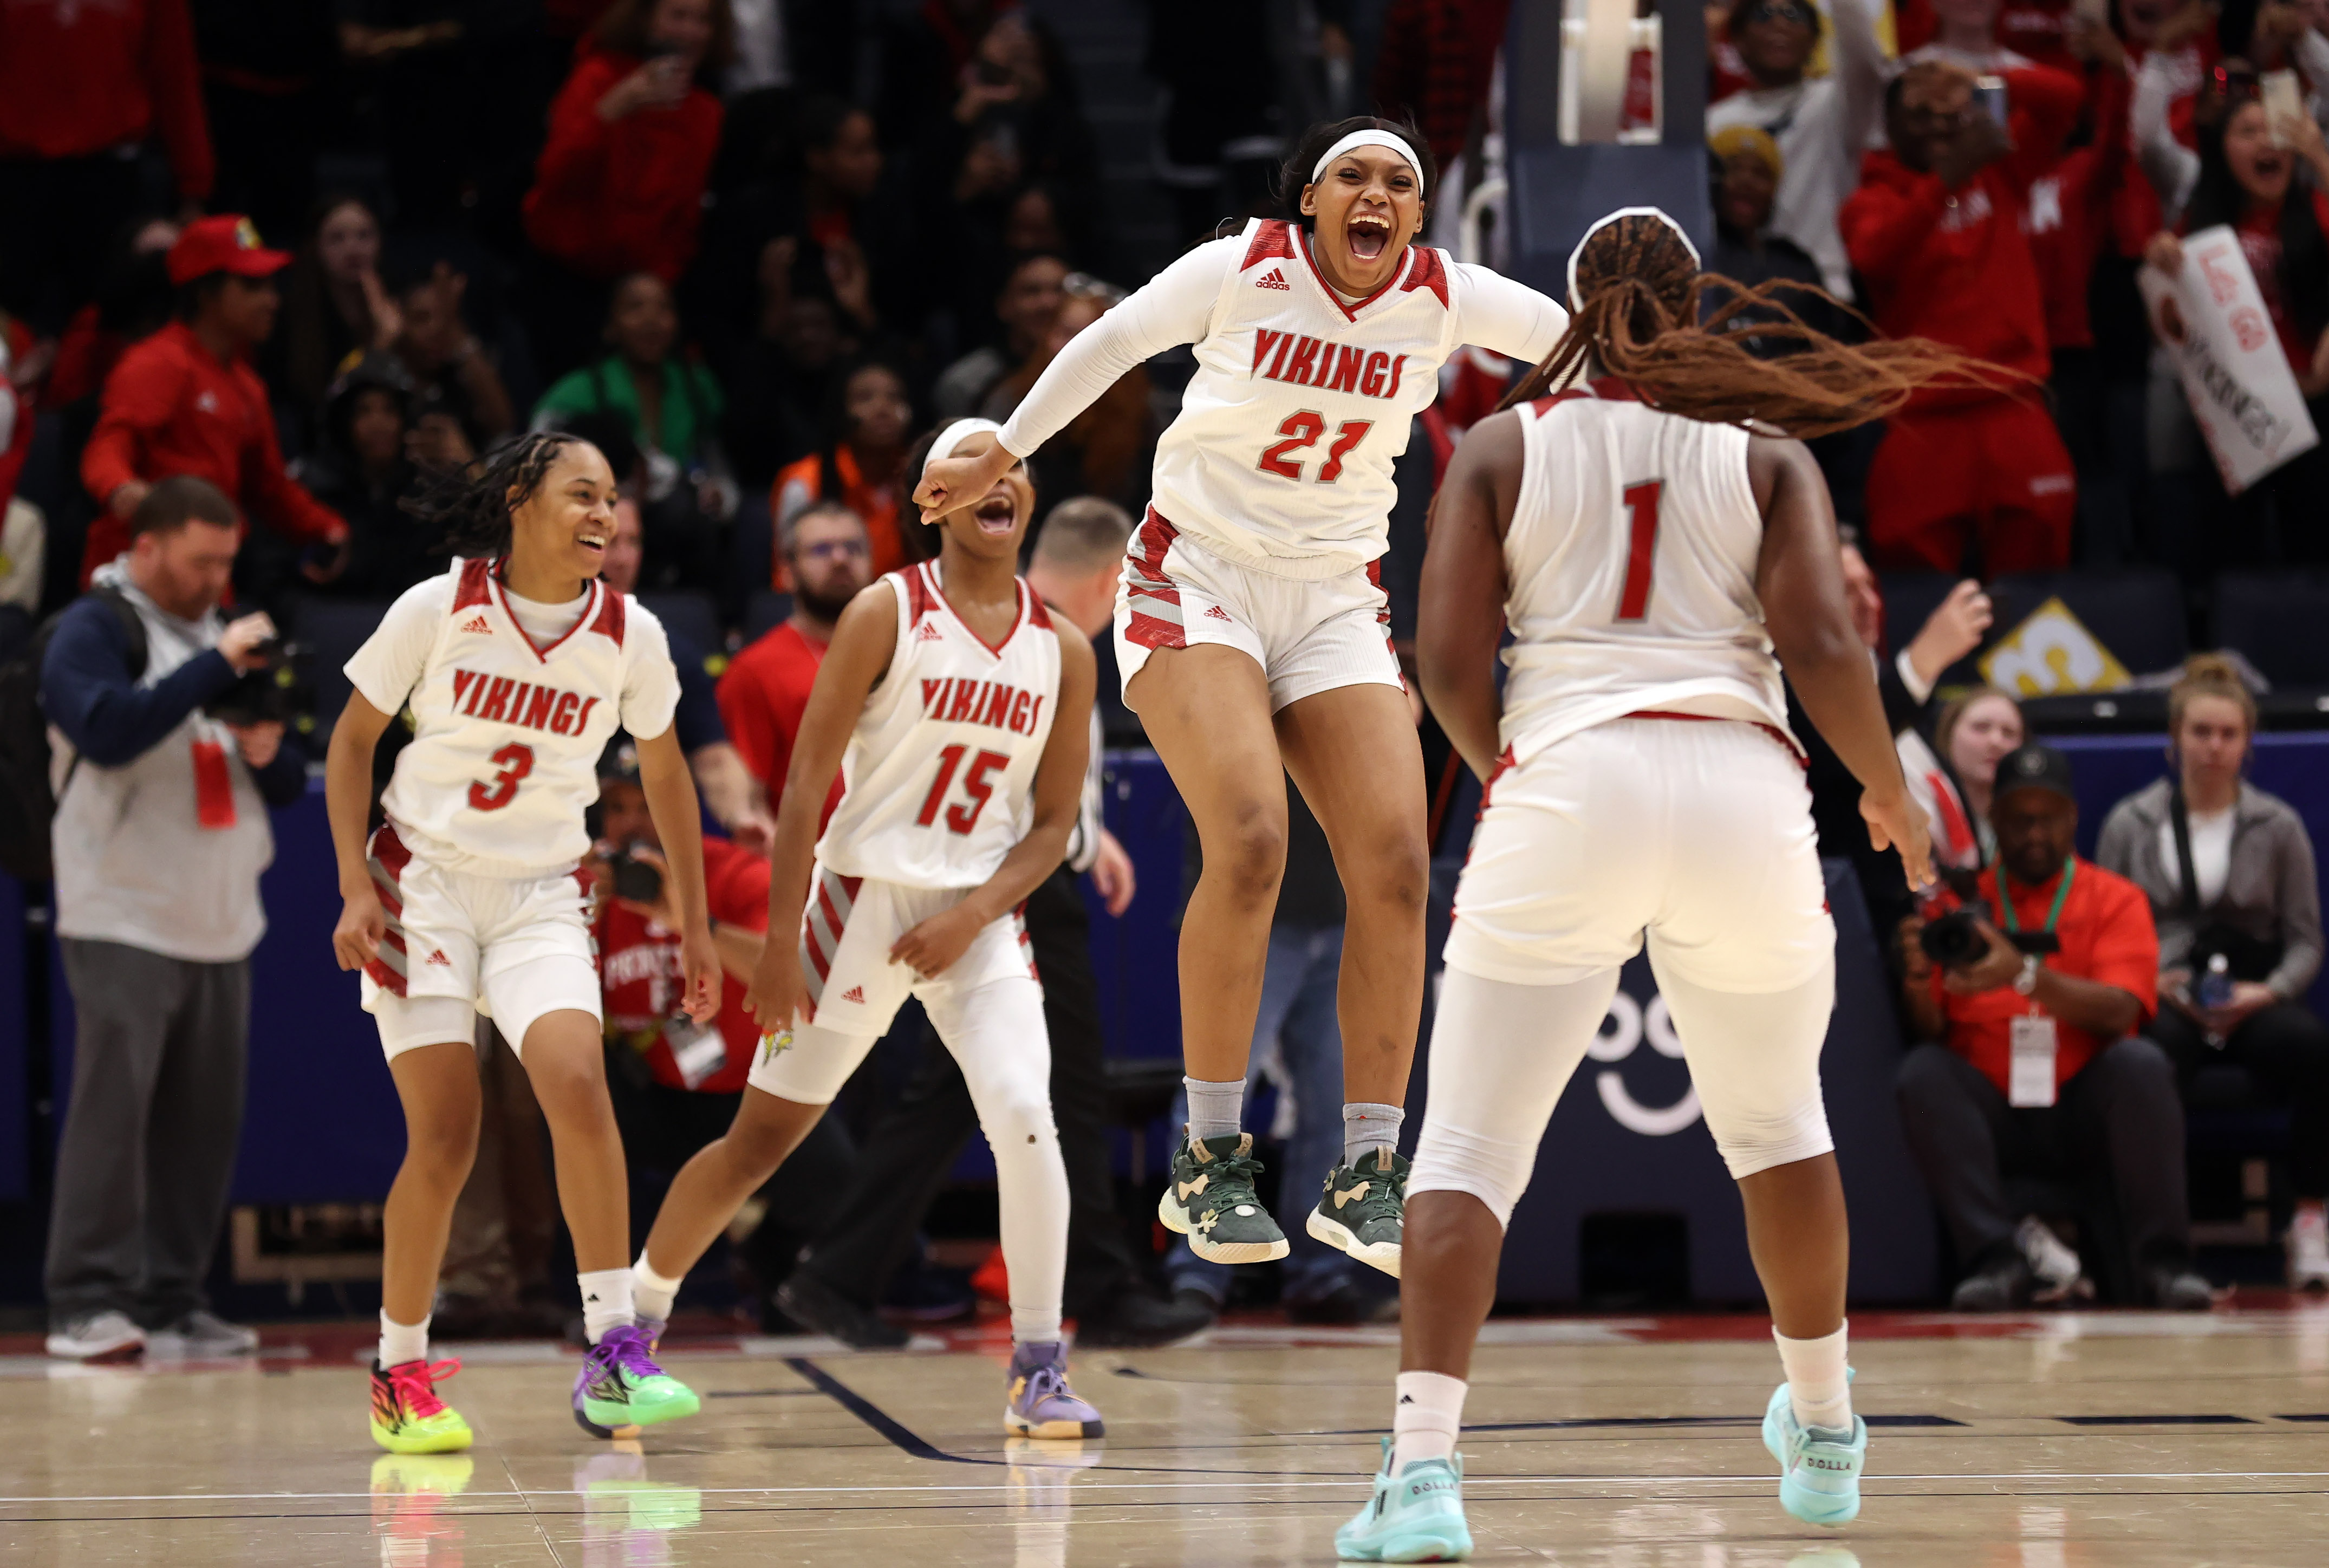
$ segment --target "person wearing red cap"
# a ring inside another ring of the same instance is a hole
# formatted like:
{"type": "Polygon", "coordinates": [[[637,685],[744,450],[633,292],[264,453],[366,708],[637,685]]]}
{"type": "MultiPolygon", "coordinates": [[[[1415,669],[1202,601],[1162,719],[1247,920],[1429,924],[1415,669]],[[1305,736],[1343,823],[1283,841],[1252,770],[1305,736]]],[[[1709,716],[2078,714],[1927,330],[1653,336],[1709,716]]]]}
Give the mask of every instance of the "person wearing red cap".
{"type": "Polygon", "coordinates": [[[244,513],[294,538],[339,546],[347,535],[346,524],[287,473],[264,384],[249,362],[250,352],[270,334],[280,302],[273,278],[292,258],[287,253],[264,248],[249,220],[229,213],[189,223],[167,254],[167,273],[180,298],[178,318],[128,350],[106,381],[99,417],[82,457],[82,481],[102,509],[89,528],[80,576],[84,587],[95,570],[127,547],[127,519],[156,479],[181,473],[205,478],[235,499],[244,513]]]}

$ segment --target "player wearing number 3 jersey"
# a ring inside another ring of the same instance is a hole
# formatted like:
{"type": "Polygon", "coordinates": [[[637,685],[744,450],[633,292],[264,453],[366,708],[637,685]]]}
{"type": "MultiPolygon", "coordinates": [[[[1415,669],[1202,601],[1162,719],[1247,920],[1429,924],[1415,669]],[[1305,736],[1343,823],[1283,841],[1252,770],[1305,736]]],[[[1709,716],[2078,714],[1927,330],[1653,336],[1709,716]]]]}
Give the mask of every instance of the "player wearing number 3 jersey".
{"type": "Polygon", "coordinates": [[[1288,1194],[1328,1178],[1305,1225],[1311,1235],[1396,1276],[1405,1165],[1395,1153],[1422,997],[1428,853],[1421,758],[1376,565],[1386,547],[1395,466],[1448,357],[1467,343],[1533,363],[1552,347],[1567,320],[1559,305],[1523,285],[1415,243],[1435,179],[1431,155],[1413,128],[1362,117],[1311,129],[1280,179],[1286,213],[1195,248],[1067,345],[1018,407],[990,455],[932,465],[915,495],[925,509],[984,491],[1004,462],[1033,451],[1134,365],[1176,345],[1193,344],[1198,368],[1156,452],[1151,510],[1132,541],[1116,608],[1116,651],[1126,693],[1193,817],[1203,864],[1181,929],[1180,982],[1191,1120],[1158,1214],[1208,1261],[1236,1263],[1285,1256],[1289,1243],[1256,1196],[1250,1141],[1241,1134],[1242,1097],[1287,833],[1287,773],[1325,827],[1349,905],[1337,1006],[1344,1053],[1344,1155],[1334,1172],[1297,1172],[1288,1194]]]}
{"type": "Polygon", "coordinates": [[[523,1064],[550,1124],[590,1343],[571,1401],[576,1420],[601,1437],[693,1412],[698,1401],[651,1359],[658,1325],[636,1322],[631,1298],[626,1167],[603,1078],[599,988],[578,863],[589,846],[583,815],[597,797],[597,759],[618,726],[632,733],[680,918],[687,1013],[702,1023],[717,1009],[718,967],[708,930],[697,799],[672,724],[679,687],[662,629],[651,614],[597,580],[614,530],[615,479],[598,449],[570,435],[528,436],[495,454],[475,481],[449,475],[426,503],[462,553],[444,574],[405,593],[345,667],[354,691],[334,729],[327,762],[327,799],[344,908],[333,941],[341,968],[357,969],[407,1116],[409,1148],[386,1204],[381,1348],[373,1373],[372,1432],[381,1446],[407,1453],[467,1447],[469,1430],[432,1388],[456,1365],[428,1360],[428,1318],[455,1201],[468,1174],[479,1118],[474,1016],[486,1009],[523,1064]],[[409,706],[414,729],[382,801],[385,821],[367,834],[374,746],[392,716],[409,706]]]}
{"type": "MultiPolygon", "coordinates": [[[[816,678],[782,789],[772,856],[769,933],[745,1000],[768,1031],[730,1132],[697,1154],[675,1178],[636,1268],[655,1290],[672,1289],[815,1124],[910,995],[919,997],[938,1036],[957,1061],[994,1155],[1014,1346],[1004,1421],[1011,1432],[1042,1439],[1101,1436],[1099,1413],[1069,1389],[1061,1318],[1069,1193],[1050,1104],[1050,1050],[1042,993],[1018,912],[1026,896],[1061,864],[1080,804],[1096,665],[1080,632],[1053,619],[1014,568],[1034,501],[1024,467],[1014,465],[923,533],[937,557],[881,578],[850,601],[816,678]],[[837,767],[846,789],[820,838],[816,823],[837,767]]],[[[926,445],[926,452],[985,451],[999,427],[975,419],[949,423],[926,445]]]]}

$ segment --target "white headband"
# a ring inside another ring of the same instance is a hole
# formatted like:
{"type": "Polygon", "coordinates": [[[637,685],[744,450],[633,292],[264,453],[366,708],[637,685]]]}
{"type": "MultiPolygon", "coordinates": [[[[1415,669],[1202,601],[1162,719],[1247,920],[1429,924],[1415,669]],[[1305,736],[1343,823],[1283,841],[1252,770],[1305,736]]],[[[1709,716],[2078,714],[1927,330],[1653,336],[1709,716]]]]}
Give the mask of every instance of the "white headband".
{"type": "Polygon", "coordinates": [[[1691,258],[1693,270],[1702,266],[1700,254],[1682,227],[1672,217],[1655,206],[1636,206],[1620,209],[1608,214],[1590,226],[1571,254],[1567,266],[1568,294],[1570,308],[1575,310],[1581,301],[1578,283],[1578,261],[1593,236],[1608,226],[1630,217],[1649,217],[1663,222],[1679,238],[1691,258]]]}
{"type": "Polygon", "coordinates": [[[992,433],[999,438],[1004,426],[993,420],[978,418],[969,418],[958,420],[946,428],[935,439],[924,460],[922,472],[926,473],[929,464],[951,457],[966,439],[981,433],[992,433]]]}
{"type": "Polygon", "coordinates": [[[1421,184],[1422,173],[1412,147],[1401,138],[1390,133],[1374,129],[1363,129],[1347,135],[1337,141],[1324,154],[1314,167],[1311,183],[1315,184],[1334,161],[1347,153],[1362,146],[1377,146],[1391,151],[1407,162],[1421,184]]]}

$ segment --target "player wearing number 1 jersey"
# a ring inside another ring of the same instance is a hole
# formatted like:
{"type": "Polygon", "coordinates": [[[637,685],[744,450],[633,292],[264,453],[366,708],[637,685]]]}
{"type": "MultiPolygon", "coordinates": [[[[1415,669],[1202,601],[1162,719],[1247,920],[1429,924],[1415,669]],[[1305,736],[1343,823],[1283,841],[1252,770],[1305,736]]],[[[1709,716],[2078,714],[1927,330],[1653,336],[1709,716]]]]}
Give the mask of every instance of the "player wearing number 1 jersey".
{"type": "Polygon", "coordinates": [[[651,1359],[658,1325],[636,1322],[630,1286],[626,1165],[603,1076],[599,986],[587,920],[589,889],[576,867],[589,845],[583,814],[597,797],[597,760],[618,725],[636,740],[641,779],[667,860],[681,930],[686,1012],[702,1023],[717,1010],[718,966],[708,929],[697,799],[673,725],[679,684],[660,626],[645,609],[596,580],[614,529],[615,479],[598,449],[569,435],[528,435],[496,455],[476,480],[449,476],[426,504],[466,558],[401,596],[346,667],[354,691],[333,732],[327,762],[327,801],[344,906],[333,942],[342,968],[360,969],[364,1007],[374,1014],[408,1123],[408,1151],[386,1204],[381,1346],[372,1377],[372,1436],[393,1452],[428,1452],[467,1447],[469,1429],[433,1389],[458,1364],[428,1360],[428,1319],[454,1204],[469,1170],[481,1112],[473,1040],[476,1013],[486,1009],[525,1067],[552,1130],[561,1202],[573,1240],[589,1346],[572,1395],[574,1418],[595,1435],[617,1435],[694,1412],[698,1400],[651,1359]],[[382,802],[385,821],[367,834],[374,746],[392,715],[410,707],[414,728],[382,802]]]}
{"type": "Polygon", "coordinates": [[[1250,1139],[1240,1133],[1242,1098],[1287,834],[1287,773],[1325,827],[1349,905],[1337,1003],[1344,1053],[1344,1153],[1305,1223],[1311,1235],[1398,1275],[1405,1163],[1395,1153],[1422,999],[1428,852],[1420,753],[1377,569],[1387,543],[1394,467],[1447,358],[1468,344],[1533,363],[1551,348],[1567,321],[1560,306],[1526,287],[1414,242],[1432,192],[1433,160],[1413,128],[1364,117],[1313,128],[1283,172],[1286,214],[1193,249],[1068,345],[1037,382],[986,457],[933,465],[915,494],[926,509],[984,492],[1004,465],[1036,449],[1132,366],[1176,345],[1194,344],[1198,368],[1156,452],[1152,507],[1132,543],[1116,610],[1117,655],[1126,691],[1195,820],[1203,863],[1181,929],[1180,978],[1191,1119],[1158,1214],[1202,1258],[1231,1264],[1285,1256],[1289,1244],[1256,1195],[1250,1139]]]}
{"type": "MultiPolygon", "coordinates": [[[[1052,618],[1014,568],[1034,499],[1023,466],[1014,465],[937,524],[937,558],[888,574],[857,594],[842,615],[805,711],[780,799],[771,876],[769,932],[745,1000],[768,1031],[730,1132],[695,1155],[674,1181],[636,1270],[646,1290],[668,1292],[807,1132],[912,994],[958,1063],[994,1156],[1014,1341],[1004,1422],[1009,1431],[1036,1438],[1099,1437],[1100,1415],[1068,1387],[1061,1316],[1070,1198],[1050,1102],[1050,1050],[1042,995],[1018,907],[1061,861],[1080,805],[1096,665],[1080,632],[1052,618]],[[820,837],[816,822],[837,768],[846,789],[820,837]],[[797,929],[797,946],[774,936],[797,929]]],[[[941,429],[928,451],[984,450],[1000,427],[973,419],[941,429]]]]}

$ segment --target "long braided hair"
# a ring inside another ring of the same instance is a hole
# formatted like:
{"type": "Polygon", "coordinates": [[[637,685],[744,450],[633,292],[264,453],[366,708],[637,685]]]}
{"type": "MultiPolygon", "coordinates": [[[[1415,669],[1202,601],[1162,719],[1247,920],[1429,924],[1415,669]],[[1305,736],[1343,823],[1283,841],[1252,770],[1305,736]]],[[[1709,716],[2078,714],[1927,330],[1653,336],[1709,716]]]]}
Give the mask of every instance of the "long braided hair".
{"type": "Polygon", "coordinates": [[[2036,385],[2032,378],[1925,338],[1846,345],[1807,325],[1786,301],[1788,294],[1826,301],[1857,316],[1814,286],[1777,279],[1751,288],[1698,269],[1697,259],[1678,230],[1658,214],[1636,213],[1618,218],[1589,235],[1576,259],[1572,321],[1552,353],[1504,397],[1500,410],[1532,401],[1592,364],[1629,385],[1645,405],[1679,416],[1806,439],[1843,430],[1891,415],[1922,388],[2015,392],[2036,385]],[[1787,345],[1777,356],[1759,357],[1729,323],[1749,316],[1757,346],[1787,345]]]}
{"type": "Polygon", "coordinates": [[[561,453],[570,448],[590,446],[583,438],[563,430],[541,430],[515,437],[489,450],[479,463],[464,468],[426,470],[419,493],[401,499],[400,506],[439,537],[438,552],[468,558],[506,555],[512,545],[512,513],[536,494],[561,453]]]}

